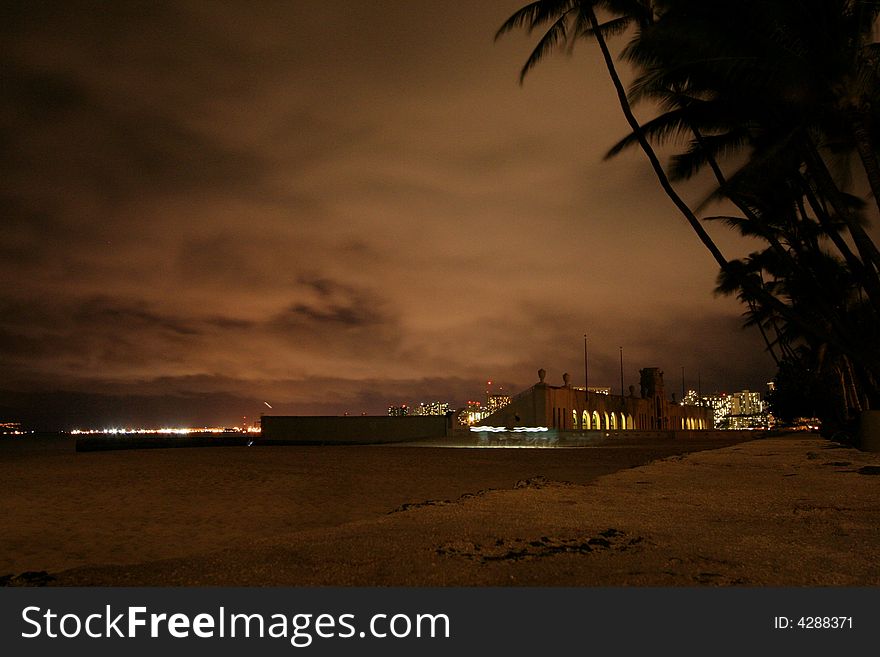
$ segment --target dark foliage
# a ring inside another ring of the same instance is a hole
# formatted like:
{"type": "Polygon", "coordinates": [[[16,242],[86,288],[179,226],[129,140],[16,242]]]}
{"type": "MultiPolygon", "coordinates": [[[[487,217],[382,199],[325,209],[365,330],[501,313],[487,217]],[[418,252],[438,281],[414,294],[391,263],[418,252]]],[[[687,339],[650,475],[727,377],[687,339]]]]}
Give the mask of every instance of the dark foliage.
{"type": "Polygon", "coordinates": [[[880,407],[880,254],[866,226],[880,207],[880,45],[872,40],[880,11],[880,0],[636,0],[616,2],[544,0],[529,4],[500,29],[550,27],[523,68],[523,76],[548,53],[586,37],[597,41],[632,131],[609,150],[609,157],[637,145],[650,160],[660,184],[719,264],[718,292],[736,295],[746,305],[746,323],[759,329],[780,369],[776,396],[777,412],[798,417],[811,408],[830,424],[848,424],[861,409],[880,407]],[[728,261],[703,227],[704,220],[719,222],[762,245],[747,257],[728,261]],[[714,203],[724,210],[702,218],[676,193],[673,182],[695,176],[709,176],[716,188],[698,209],[714,203]],[[604,39],[622,33],[631,37],[622,57],[635,68],[636,78],[625,93],[604,39]],[[659,143],[685,144],[683,149],[662,167],[652,145],[659,143]],[[648,103],[657,113],[643,124],[634,119],[632,104],[648,103]]]}

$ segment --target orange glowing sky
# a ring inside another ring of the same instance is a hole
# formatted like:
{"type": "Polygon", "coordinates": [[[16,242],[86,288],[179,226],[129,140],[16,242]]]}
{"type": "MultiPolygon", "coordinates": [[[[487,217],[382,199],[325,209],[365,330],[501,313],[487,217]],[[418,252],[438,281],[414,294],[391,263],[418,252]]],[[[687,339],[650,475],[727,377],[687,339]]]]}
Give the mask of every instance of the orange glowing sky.
{"type": "MultiPolygon", "coordinates": [[[[514,391],[533,383],[540,366],[556,384],[565,370],[582,383],[582,335],[590,334],[591,383],[618,386],[618,346],[624,346],[627,384],[637,384],[638,367],[664,367],[670,391],[679,391],[682,366],[692,388],[700,370],[704,392],[762,387],[774,371],[757,333],[741,330],[741,309],[734,300],[713,297],[716,266],[659,190],[646,164],[635,152],[605,163],[602,155],[626,130],[593,43],[544,63],[519,87],[516,76],[534,38],[514,34],[494,44],[494,31],[523,1],[332,0],[216,3],[216,2],[4,3],[0,52],[2,148],[0,178],[4,231],[0,254],[0,418],[59,428],[123,421],[146,423],[222,423],[259,412],[266,399],[278,413],[382,413],[388,404],[440,398],[458,403],[481,394],[487,378],[514,391]]],[[[714,228],[731,257],[748,249],[714,228]]],[[[685,194],[698,199],[704,191],[697,182],[685,194]]]]}

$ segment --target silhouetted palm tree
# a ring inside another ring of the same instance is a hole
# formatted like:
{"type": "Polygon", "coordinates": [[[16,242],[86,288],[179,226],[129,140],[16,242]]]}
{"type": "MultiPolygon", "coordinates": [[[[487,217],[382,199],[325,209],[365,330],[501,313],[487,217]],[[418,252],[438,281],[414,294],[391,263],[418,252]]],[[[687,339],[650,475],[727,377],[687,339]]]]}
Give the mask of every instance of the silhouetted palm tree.
{"type": "MultiPolygon", "coordinates": [[[[766,2],[673,0],[665,3],[660,17],[629,45],[625,54],[642,72],[630,90],[630,99],[652,98],[667,110],[642,129],[647,135],[661,139],[676,135],[692,136],[689,149],[672,161],[672,178],[688,177],[708,164],[719,183],[718,193],[732,200],[743,216],[723,218],[743,233],[763,237],[773,251],[740,263],[742,273],[770,275],[776,296],[784,295],[803,318],[812,318],[814,330],[799,336],[825,352],[829,346],[840,356],[827,359],[847,377],[858,376],[877,403],[878,345],[880,318],[880,254],[862,224],[861,201],[841,190],[828,169],[827,158],[856,151],[872,188],[876,165],[876,140],[868,127],[875,124],[871,102],[879,90],[871,30],[878,14],[878,3],[841,0],[803,0],[799,2],[766,2]],[[718,157],[744,151],[749,155],[744,164],[729,180],[719,171],[718,157]],[[837,249],[837,261],[824,251],[826,242],[837,249]]],[[[728,275],[720,289],[737,290],[749,301],[753,298],[728,275]]],[[[856,409],[872,402],[849,393],[846,400],[856,409]]],[[[613,153],[638,140],[631,136],[612,149],[613,153]]],[[[783,323],[787,334],[798,333],[783,323]]]]}
{"type": "Polygon", "coordinates": [[[521,79],[545,56],[582,38],[596,39],[632,133],[612,148],[609,157],[630,145],[638,145],[648,158],[661,185],[720,265],[719,291],[737,294],[747,304],[749,321],[759,327],[777,361],[799,357],[805,347],[822,356],[814,359],[837,372],[847,393],[840,396],[853,409],[880,404],[880,254],[864,227],[863,202],[843,189],[827,163],[856,155],[880,208],[880,174],[875,126],[880,126],[880,54],[872,40],[880,0],[619,0],[542,0],[528,5],[505,21],[497,35],[513,29],[548,27],[521,70],[521,79]],[[694,213],[675,191],[671,181],[689,177],[708,167],[718,184],[713,198],[729,199],[741,214],[711,217],[766,242],[767,248],[741,260],[727,262],[694,213]],[[639,75],[626,93],[605,38],[629,30],[632,38],[624,53],[639,75]],[[688,142],[687,150],[672,158],[667,173],[649,142],[684,137],[688,142]],[[630,103],[651,99],[662,112],[642,126],[635,118],[630,103]],[[722,169],[722,163],[734,161],[739,166],[728,176],[722,169]],[[600,24],[596,13],[612,17],[600,24]]]}
{"type": "Polygon", "coordinates": [[[593,38],[598,45],[625,117],[632,130],[633,137],[645,153],[663,189],[694,230],[698,237],[722,269],[727,266],[727,260],[687,204],[674,189],[656,153],[644,134],[638,121],[635,117],[606,40],[606,36],[620,34],[632,27],[640,28],[651,23],[653,19],[652,3],[645,0],[537,0],[517,11],[498,30],[496,38],[514,29],[524,28],[531,32],[537,28],[549,24],[548,28],[526,61],[520,73],[521,83],[529,71],[546,56],[563,47],[571,47],[577,39],[593,38]],[[596,14],[597,9],[611,13],[612,18],[601,25],[596,14]]]}

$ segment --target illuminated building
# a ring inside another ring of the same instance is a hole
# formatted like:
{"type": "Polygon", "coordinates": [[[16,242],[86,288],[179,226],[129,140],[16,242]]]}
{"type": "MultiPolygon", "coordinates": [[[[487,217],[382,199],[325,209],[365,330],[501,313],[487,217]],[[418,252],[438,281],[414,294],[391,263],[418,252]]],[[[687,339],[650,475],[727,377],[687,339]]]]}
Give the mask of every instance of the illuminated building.
{"type": "Polygon", "coordinates": [[[493,383],[491,379],[487,383],[487,388],[485,392],[486,400],[485,410],[492,413],[502,408],[510,403],[511,399],[509,395],[503,392],[503,387],[499,387],[496,392],[491,391],[493,383]]]}
{"type": "Polygon", "coordinates": [[[732,395],[732,414],[737,415],[756,415],[763,412],[763,404],[760,393],[743,390],[732,395]]]}
{"type": "Polygon", "coordinates": [[[749,429],[762,428],[767,426],[768,419],[760,393],[745,390],[731,394],[723,393],[707,397],[703,399],[712,410],[715,429],[749,429]]]}
{"type": "Polygon", "coordinates": [[[472,426],[477,423],[482,422],[483,419],[491,414],[479,401],[468,401],[466,407],[459,412],[458,417],[459,423],[466,426],[472,426]]]}
{"type": "Polygon", "coordinates": [[[662,371],[658,368],[645,368],[640,371],[640,394],[636,394],[634,386],[630,386],[630,393],[625,396],[610,394],[610,388],[602,388],[600,392],[570,386],[568,373],[563,375],[563,386],[551,386],[544,381],[546,373],[542,368],[538,373],[539,382],[516,396],[509,404],[480,420],[481,424],[499,427],[546,427],[560,431],[598,431],[663,430],[711,430],[711,410],[705,406],[675,404],[666,399],[662,371]]]}
{"type": "Polygon", "coordinates": [[[450,410],[450,405],[446,402],[434,401],[432,402],[421,402],[414,410],[413,415],[446,415],[450,410]]]}
{"type": "Polygon", "coordinates": [[[403,417],[409,415],[409,407],[405,404],[398,406],[390,406],[387,411],[388,416],[397,417],[403,417]]]}
{"type": "Polygon", "coordinates": [[[704,397],[704,401],[712,411],[713,425],[715,429],[727,428],[728,420],[731,410],[731,396],[725,393],[704,397]]]}
{"type": "Polygon", "coordinates": [[[494,412],[506,406],[512,402],[510,396],[502,394],[492,394],[487,396],[486,410],[490,413],[494,412]]]}
{"type": "Polygon", "coordinates": [[[465,408],[460,410],[457,416],[459,424],[466,426],[473,426],[492,414],[502,409],[511,403],[511,397],[507,394],[501,392],[502,388],[498,387],[498,392],[493,393],[491,387],[493,382],[490,380],[486,382],[487,388],[485,392],[486,398],[485,404],[474,400],[469,400],[465,408]]]}
{"type": "Polygon", "coordinates": [[[767,425],[767,421],[764,406],[760,393],[744,390],[731,395],[731,414],[729,418],[729,429],[746,429],[761,428],[767,425]]]}

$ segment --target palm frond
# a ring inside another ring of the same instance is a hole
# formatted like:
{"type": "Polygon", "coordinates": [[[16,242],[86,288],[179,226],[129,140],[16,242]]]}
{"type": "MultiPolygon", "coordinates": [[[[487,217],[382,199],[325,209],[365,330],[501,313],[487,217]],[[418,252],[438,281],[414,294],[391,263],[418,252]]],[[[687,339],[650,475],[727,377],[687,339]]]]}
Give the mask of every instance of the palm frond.
{"type": "MultiPolygon", "coordinates": [[[[682,107],[663,114],[641,125],[641,131],[644,136],[657,143],[663,143],[677,134],[690,133],[690,125],[688,121],[687,110],[682,107]]],[[[617,155],[627,148],[638,145],[638,136],[632,132],[611,147],[602,158],[607,160],[617,155]]]]}
{"type": "MultiPolygon", "coordinates": [[[[668,167],[670,178],[677,181],[690,179],[712,160],[717,162],[741,152],[748,143],[748,135],[744,130],[735,129],[723,134],[717,135],[703,135],[699,141],[692,141],[687,151],[673,156],[668,167]]],[[[690,123],[687,128],[692,129],[694,124],[690,123]]]]}
{"type": "MultiPolygon", "coordinates": [[[[603,37],[616,36],[626,31],[636,20],[636,17],[625,15],[614,18],[602,23],[598,27],[598,31],[603,37]]],[[[597,31],[593,29],[583,11],[580,11],[578,21],[577,36],[581,38],[590,38],[594,37],[597,31]]]]}
{"type": "Polygon", "coordinates": [[[532,51],[521,69],[519,77],[520,84],[522,84],[527,74],[546,56],[568,41],[568,24],[570,19],[569,12],[565,12],[557,19],[545,33],[532,51]]]}
{"type": "Polygon", "coordinates": [[[524,28],[530,34],[537,27],[570,11],[576,0],[536,0],[518,10],[505,21],[495,34],[496,41],[505,34],[511,31],[524,28]]]}

